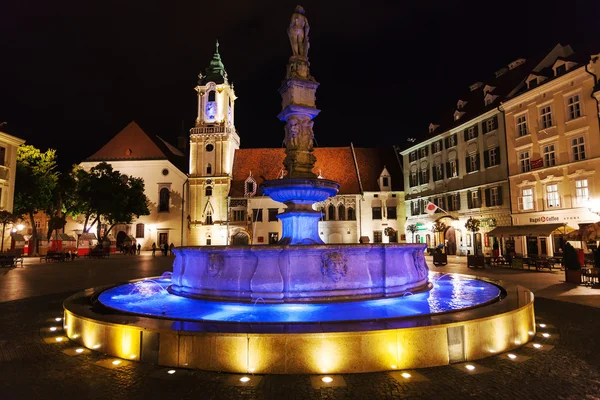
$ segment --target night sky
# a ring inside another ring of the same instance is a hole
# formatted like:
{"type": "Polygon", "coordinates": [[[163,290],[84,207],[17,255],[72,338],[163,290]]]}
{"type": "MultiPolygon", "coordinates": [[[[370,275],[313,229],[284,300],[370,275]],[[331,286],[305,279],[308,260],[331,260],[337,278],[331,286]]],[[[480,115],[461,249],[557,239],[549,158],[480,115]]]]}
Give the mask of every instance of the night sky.
{"type": "Polygon", "coordinates": [[[283,124],[276,119],[281,100],[278,92],[291,51],[286,30],[296,3],[304,6],[311,27],[309,56],[312,74],[321,85],[317,92],[317,105],[322,111],[315,121],[314,131],[319,146],[347,146],[351,140],[356,146],[405,145],[407,137],[419,137],[443,110],[454,107],[459,96],[472,83],[485,80],[512,60],[550,50],[556,43],[571,44],[575,52],[600,53],[600,8],[598,0],[518,2],[458,1],[377,1],[224,1],[73,1],[21,0],[0,4],[0,122],[8,122],[0,129],[42,149],[56,148],[61,169],[89,157],[133,119],[148,133],[157,134],[175,144],[183,122],[187,132],[196,118],[196,75],[208,66],[218,37],[222,59],[239,98],[236,104],[236,124],[243,147],[279,147],[283,138],[283,124]]]}

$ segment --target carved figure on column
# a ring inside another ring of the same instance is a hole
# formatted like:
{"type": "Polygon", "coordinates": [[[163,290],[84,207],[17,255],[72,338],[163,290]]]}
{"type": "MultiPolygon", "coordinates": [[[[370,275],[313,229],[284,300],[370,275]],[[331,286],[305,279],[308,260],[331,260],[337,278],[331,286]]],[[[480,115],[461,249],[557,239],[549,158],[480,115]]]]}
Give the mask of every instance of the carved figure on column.
{"type": "Polygon", "coordinates": [[[305,14],[304,8],[298,5],[292,15],[289,28],[288,29],[288,34],[292,48],[293,56],[299,56],[307,59],[308,51],[310,46],[308,34],[310,29],[308,21],[304,14],[305,14]]]}
{"type": "Polygon", "coordinates": [[[312,129],[314,122],[306,117],[304,118],[293,116],[288,119],[285,128],[285,134],[284,143],[288,150],[297,150],[312,151],[313,147],[314,134],[312,129]]]}

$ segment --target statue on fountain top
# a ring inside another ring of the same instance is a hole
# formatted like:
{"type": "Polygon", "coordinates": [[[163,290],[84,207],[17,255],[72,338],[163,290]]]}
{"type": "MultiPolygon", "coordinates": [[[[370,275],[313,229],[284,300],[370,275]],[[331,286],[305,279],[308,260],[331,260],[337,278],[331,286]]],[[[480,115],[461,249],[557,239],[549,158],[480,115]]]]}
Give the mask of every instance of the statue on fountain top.
{"type": "Polygon", "coordinates": [[[314,81],[314,78],[310,75],[308,57],[308,51],[310,47],[309,34],[310,27],[304,11],[303,7],[297,6],[291,18],[290,24],[287,31],[292,49],[292,55],[289,61],[286,78],[291,78],[304,79],[314,81]]]}
{"type": "Polygon", "coordinates": [[[308,59],[308,51],[310,46],[308,34],[310,29],[308,21],[304,14],[305,14],[303,7],[298,5],[292,15],[289,28],[287,32],[289,37],[294,57],[300,57],[306,60],[308,59]]]}

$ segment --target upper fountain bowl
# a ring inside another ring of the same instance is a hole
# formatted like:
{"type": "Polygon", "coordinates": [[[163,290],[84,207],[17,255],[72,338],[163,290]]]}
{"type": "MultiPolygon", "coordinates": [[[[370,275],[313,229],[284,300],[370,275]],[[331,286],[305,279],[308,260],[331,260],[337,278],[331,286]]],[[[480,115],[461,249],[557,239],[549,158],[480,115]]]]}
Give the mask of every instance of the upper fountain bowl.
{"type": "Polygon", "coordinates": [[[330,180],[322,179],[292,178],[288,179],[281,179],[266,181],[261,185],[264,194],[268,195],[272,199],[278,202],[284,203],[305,204],[312,204],[323,201],[332,196],[336,195],[339,189],[339,183],[330,180]]]}

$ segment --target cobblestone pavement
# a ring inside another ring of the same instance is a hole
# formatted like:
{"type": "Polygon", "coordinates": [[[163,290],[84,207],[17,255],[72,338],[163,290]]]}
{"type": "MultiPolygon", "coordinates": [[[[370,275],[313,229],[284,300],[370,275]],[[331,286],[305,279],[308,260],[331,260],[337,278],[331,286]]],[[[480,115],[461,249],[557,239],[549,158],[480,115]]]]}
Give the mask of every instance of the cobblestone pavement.
{"type": "MultiPolygon", "coordinates": [[[[0,271],[0,399],[52,399],[56,398],[107,399],[393,399],[401,398],[418,399],[600,399],[600,308],[575,303],[540,297],[536,298],[536,315],[539,332],[534,342],[544,345],[540,350],[527,345],[513,352],[517,357],[516,362],[501,354],[475,362],[476,369],[472,374],[462,367],[448,366],[416,370],[408,380],[397,373],[377,373],[334,376],[333,384],[346,386],[314,388],[315,378],[308,375],[280,376],[276,375],[254,376],[242,387],[237,375],[191,370],[178,370],[172,375],[167,369],[156,365],[123,361],[118,367],[111,364],[114,359],[93,351],[75,352],[76,346],[67,340],[56,342],[53,337],[61,334],[60,323],[53,319],[62,315],[62,301],[76,290],[95,285],[158,274],[167,269],[170,261],[167,257],[154,259],[142,256],[138,258],[72,262],[55,265],[27,264],[23,270],[0,271]],[[541,336],[544,331],[551,334],[547,339],[541,336]],[[55,286],[48,289],[43,280],[55,286]],[[50,331],[50,327],[59,327],[55,332],[50,331]],[[487,368],[487,372],[477,373],[487,368]]],[[[444,270],[463,270],[464,266],[451,264],[444,270]]]]}

